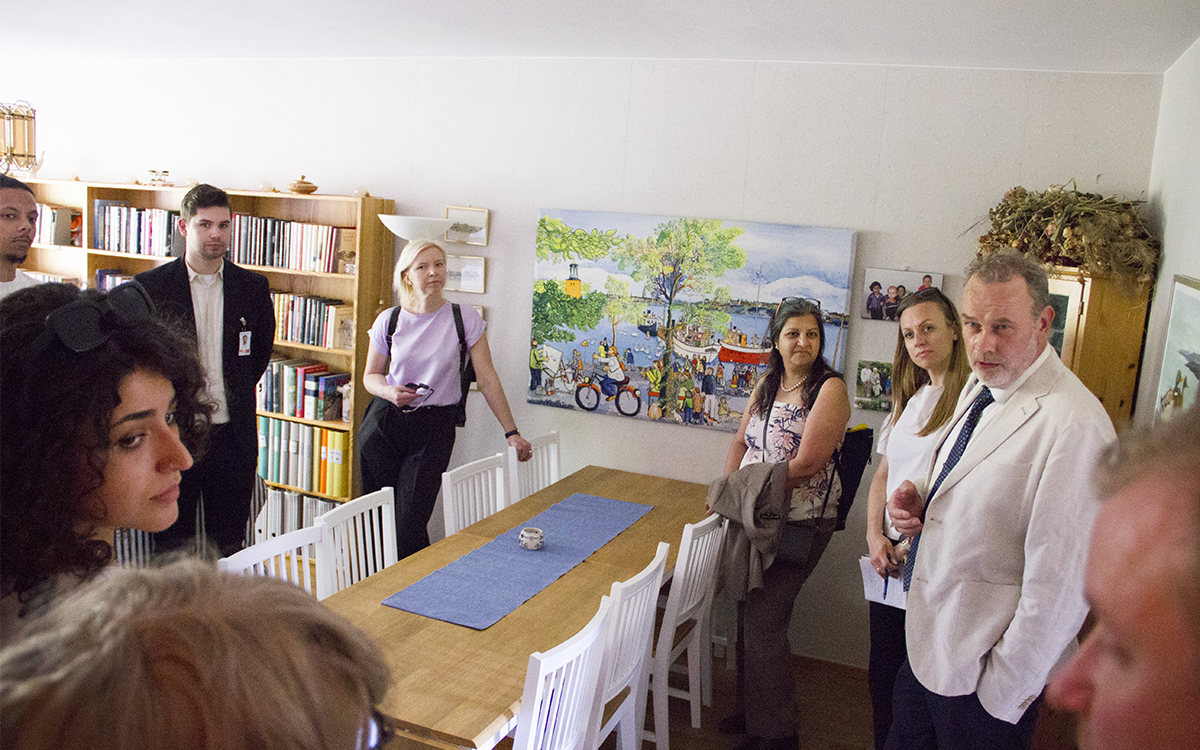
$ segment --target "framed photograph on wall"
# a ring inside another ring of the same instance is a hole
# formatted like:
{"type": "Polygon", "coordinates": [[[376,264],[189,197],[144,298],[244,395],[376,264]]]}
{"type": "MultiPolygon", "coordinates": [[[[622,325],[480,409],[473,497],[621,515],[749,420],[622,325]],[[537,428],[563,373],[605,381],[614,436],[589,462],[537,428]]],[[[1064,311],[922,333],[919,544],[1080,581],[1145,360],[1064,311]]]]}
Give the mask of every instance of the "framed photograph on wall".
{"type": "Polygon", "coordinates": [[[1197,387],[1200,383],[1200,280],[1177,274],[1174,279],[1167,331],[1157,392],[1158,400],[1155,410],[1156,418],[1166,420],[1194,405],[1197,399],[1197,387]]]}
{"type": "Polygon", "coordinates": [[[488,246],[489,236],[489,210],[480,208],[446,206],[446,218],[455,222],[445,234],[446,241],[481,246],[488,246]]]}
{"type": "Polygon", "coordinates": [[[447,279],[445,289],[449,291],[458,291],[476,293],[484,293],[486,289],[486,258],[478,256],[463,256],[447,254],[447,279]]]}
{"type": "Polygon", "coordinates": [[[855,405],[862,409],[882,411],[890,411],[892,407],[892,371],[893,363],[889,361],[878,361],[860,360],[855,375],[855,405]]]}
{"type": "Polygon", "coordinates": [[[943,274],[930,272],[887,269],[867,268],[864,284],[864,304],[860,312],[860,317],[868,319],[897,321],[899,316],[897,310],[900,300],[909,294],[931,286],[941,288],[943,281],[943,274]]]}

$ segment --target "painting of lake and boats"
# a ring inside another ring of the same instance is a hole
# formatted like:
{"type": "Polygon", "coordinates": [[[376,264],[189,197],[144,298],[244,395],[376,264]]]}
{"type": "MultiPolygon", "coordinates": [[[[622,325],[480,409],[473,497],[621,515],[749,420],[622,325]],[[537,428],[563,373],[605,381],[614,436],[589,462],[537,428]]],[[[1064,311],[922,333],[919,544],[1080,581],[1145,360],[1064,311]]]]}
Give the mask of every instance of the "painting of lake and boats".
{"type": "Polygon", "coordinates": [[[656,420],[698,428],[735,432],[754,385],[767,366],[772,344],[766,332],[770,317],[783,297],[805,297],[820,302],[826,341],[824,355],[837,370],[844,370],[849,328],[849,289],[854,259],[855,235],[853,230],[754,222],[572,210],[544,209],[538,223],[527,401],[536,404],[626,418],[656,420]]]}

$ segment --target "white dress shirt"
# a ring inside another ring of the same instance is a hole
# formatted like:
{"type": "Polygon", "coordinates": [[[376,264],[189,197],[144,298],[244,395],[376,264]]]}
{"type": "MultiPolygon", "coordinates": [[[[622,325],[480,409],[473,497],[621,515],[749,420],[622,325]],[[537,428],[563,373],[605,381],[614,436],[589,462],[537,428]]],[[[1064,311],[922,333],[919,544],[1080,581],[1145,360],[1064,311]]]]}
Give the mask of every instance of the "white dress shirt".
{"type": "Polygon", "coordinates": [[[192,302],[196,325],[199,352],[206,379],[206,394],[218,407],[212,418],[213,424],[222,424],[229,421],[223,374],[223,277],[224,262],[215,274],[200,274],[188,266],[192,302]]]}

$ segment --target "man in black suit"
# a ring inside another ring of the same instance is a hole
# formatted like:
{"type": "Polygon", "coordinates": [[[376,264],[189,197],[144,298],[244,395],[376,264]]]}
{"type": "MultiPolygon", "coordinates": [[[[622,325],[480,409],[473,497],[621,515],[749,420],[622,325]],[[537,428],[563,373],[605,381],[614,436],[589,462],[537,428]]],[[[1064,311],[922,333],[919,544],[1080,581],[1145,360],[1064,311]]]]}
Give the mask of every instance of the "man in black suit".
{"type": "Polygon", "coordinates": [[[181,479],[178,522],[155,537],[159,551],[186,546],[196,537],[196,507],[203,496],[205,536],[226,556],[242,547],[254,487],[258,452],[255,387],[271,356],[275,330],[275,318],[267,278],[239,267],[225,259],[232,232],[232,214],[226,192],[205,183],[192,188],[182,200],[179,229],[186,239],[186,256],[136,276],[149,293],[163,317],[173,319],[194,335],[206,373],[208,398],[218,404],[207,449],[181,479]]]}

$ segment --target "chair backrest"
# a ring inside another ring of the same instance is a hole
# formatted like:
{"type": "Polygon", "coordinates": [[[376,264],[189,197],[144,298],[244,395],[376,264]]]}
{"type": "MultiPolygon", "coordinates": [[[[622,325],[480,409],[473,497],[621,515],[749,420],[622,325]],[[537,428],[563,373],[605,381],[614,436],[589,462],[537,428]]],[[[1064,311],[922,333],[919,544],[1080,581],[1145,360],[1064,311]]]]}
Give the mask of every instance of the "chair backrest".
{"type": "Polygon", "coordinates": [[[514,503],[558,481],[560,477],[559,433],[555,430],[550,433],[530,439],[533,450],[532,458],[526,462],[519,462],[516,449],[510,446],[507,450],[508,465],[509,503],[514,503]]]}
{"type": "Polygon", "coordinates": [[[397,562],[397,547],[393,488],[387,487],[353,500],[317,517],[315,525],[322,529],[321,546],[317,553],[326,574],[326,585],[321,589],[324,595],[332,594],[397,562]]]}
{"type": "Polygon", "coordinates": [[[613,604],[606,630],[604,657],[601,669],[598,698],[592,712],[588,729],[587,748],[597,748],[603,738],[599,737],[605,705],[629,686],[630,692],[628,699],[638,702],[642,708],[634,713],[639,719],[644,716],[645,682],[653,638],[658,599],[670,546],[667,542],[659,542],[654,558],[646,568],[626,581],[613,583],[609,597],[613,604]]]}
{"type": "Polygon", "coordinates": [[[599,609],[590,622],[574,636],[546,653],[535,652],[530,656],[513,750],[577,750],[585,745],[587,727],[596,698],[604,645],[604,631],[611,608],[611,599],[602,597],[599,609]]]}
{"type": "Polygon", "coordinates": [[[715,574],[725,533],[724,518],[716,513],[695,524],[685,524],[668,595],[658,647],[671,650],[675,629],[683,623],[700,615],[710,598],[715,580],[715,574]]]}
{"type": "Polygon", "coordinates": [[[232,573],[277,577],[294,583],[320,599],[328,595],[322,582],[322,562],[318,556],[314,557],[312,547],[321,543],[322,529],[316,526],[311,526],[272,538],[242,550],[230,556],[217,561],[218,569],[232,573]]]}
{"type": "Polygon", "coordinates": [[[505,454],[498,453],[490,457],[478,460],[442,473],[442,495],[445,532],[448,536],[491,515],[505,507],[505,454]]]}
{"type": "Polygon", "coordinates": [[[139,529],[123,528],[114,529],[114,540],[113,544],[115,563],[121,567],[134,568],[148,567],[153,549],[152,537],[150,533],[139,529]]]}

